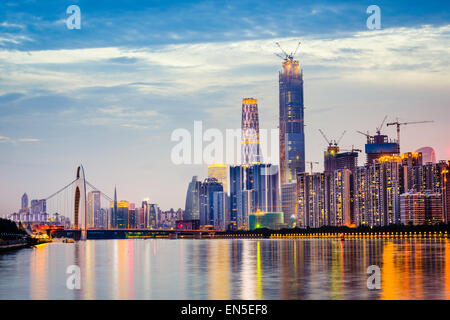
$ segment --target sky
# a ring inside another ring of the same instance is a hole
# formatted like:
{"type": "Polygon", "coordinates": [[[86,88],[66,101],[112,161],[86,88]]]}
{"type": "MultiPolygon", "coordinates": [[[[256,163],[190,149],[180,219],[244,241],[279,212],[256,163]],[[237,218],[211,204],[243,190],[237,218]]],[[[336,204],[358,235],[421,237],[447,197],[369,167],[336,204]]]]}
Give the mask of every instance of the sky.
{"type": "MultiPolygon", "coordinates": [[[[184,207],[187,185],[194,174],[203,179],[207,174],[207,164],[175,165],[171,159],[171,151],[176,143],[170,140],[174,129],[185,128],[192,133],[195,121],[203,121],[203,128],[236,129],[240,126],[242,97],[258,98],[260,128],[274,129],[278,124],[278,76],[282,61],[273,53],[281,53],[274,42],[278,42],[290,53],[301,40],[297,56],[304,73],[306,160],[321,162],[314,170],[323,169],[323,151],[327,145],[317,129],[322,129],[330,138],[336,139],[346,130],[340,148],[364,148],[365,138],[355,130],[375,132],[385,116],[390,120],[413,121],[434,120],[434,123],[402,127],[402,151],[412,151],[424,146],[433,146],[439,160],[450,159],[449,123],[450,113],[450,3],[446,1],[141,1],[134,0],[98,1],[11,1],[0,2],[0,215],[17,211],[24,191],[32,198],[45,198],[74,179],[77,165],[84,164],[87,180],[112,197],[116,184],[119,198],[138,203],[145,197],[163,209],[184,207]],[[381,30],[369,30],[366,25],[368,5],[377,4],[381,11],[381,30]],[[77,4],[81,11],[81,29],[68,30],[66,8],[77,4]]],[[[383,127],[383,132],[395,139],[395,127],[383,127]]],[[[360,154],[360,165],[366,155],[360,154]]]]}

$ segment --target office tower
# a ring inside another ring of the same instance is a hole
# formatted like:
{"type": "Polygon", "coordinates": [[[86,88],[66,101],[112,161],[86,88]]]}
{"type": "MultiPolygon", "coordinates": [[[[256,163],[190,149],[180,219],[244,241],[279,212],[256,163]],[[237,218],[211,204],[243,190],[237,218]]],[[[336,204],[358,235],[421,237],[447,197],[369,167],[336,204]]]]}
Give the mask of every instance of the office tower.
{"type": "Polygon", "coordinates": [[[245,170],[251,178],[247,180],[253,183],[248,185],[247,190],[255,189],[256,197],[255,209],[264,212],[278,212],[280,199],[279,192],[279,171],[277,166],[270,164],[258,164],[250,167],[246,167],[245,170]]]}
{"type": "Polygon", "coordinates": [[[149,228],[150,224],[149,223],[149,216],[150,200],[147,198],[142,201],[142,206],[141,204],[142,210],[142,214],[141,227],[144,228],[149,228]]]}
{"type": "Polygon", "coordinates": [[[299,62],[291,56],[287,56],[282,63],[282,70],[279,74],[279,118],[280,140],[279,144],[280,158],[280,176],[281,184],[292,183],[296,183],[296,172],[305,172],[305,147],[304,124],[303,78],[301,69],[299,71],[299,62]]]}
{"type": "Polygon", "coordinates": [[[88,193],[87,202],[88,200],[88,216],[87,220],[88,224],[87,228],[94,228],[95,226],[95,217],[100,209],[101,205],[100,191],[95,190],[88,193]]]}
{"type": "Polygon", "coordinates": [[[297,183],[291,183],[289,184],[285,184],[281,186],[281,210],[284,215],[284,222],[289,224],[290,227],[295,227],[297,223],[298,219],[298,213],[297,190],[297,183]]]}
{"type": "Polygon", "coordinates": [[[157,204],[149,204],[149,221],[148,221],[150,229],[151,228],[156,228],[159,224],[159,214],[160,210],[157,204]]]}
{"type": "Polygon", "coordinates": [[[399,146],[397,141],[389,141],[388,136],[386,135],[378,134],[374,136],[367,135],[367,142],[365,145],[365,150],[367,158],[367,164],[371,164],[375,162],[379,158],[383,156],[391,156],[398,155],[399,146]]]}
{"type": "Polygon", "coordinates": [[[31,217],[30,217],[32,221],[40,221],[41,219],[41,215],[46,213],[46,200],[44,199],[33,199],[35,200],[31,200],[31,217]]]}
{"type": "Polygon", "coordinates": [[[297,186],[299,225],[301,227],[306,227],[317,228],[325,225],[329,225],[329,197],[330,175],[327,173],[319,173],[309,174],[305,172],[297,174],[297,186]]]}
{"type": "Polygon", "coordinates": [[[208,177],[210,178],[214,178],[216,179],[222,184],[224,192],[230,192],[228,191],[227,178],[227,167],[225,164],[217,163],[213,163],[208,166],[208,177]]]}
{"type": "Polygon", "coordinates": [[[258,211],[256,206],[257,196],[257,192],[252,189],[250,190],[241,190],[238,196],[238,201],[237,224],[237,229],[248,230],[249,224],[249,218],[250,214],[258,211]]]}
{"type": "Polygon", "coordinates": [[[339,147],[336,145],[332,145],[330,144],[324,152],[324,171],[327,172],[332,172],[337,169],[337,161],[336,157],[339,152],[339,147]]]}
{"type": "Polygon", "coordinates": [[[186,194],[185,213],[184,220],[200,220],[200,195],[199,191],[200,191],[201,182],[197,180],[197,176],[194,176],[188,186],[187,195],[186,194]]]}
{"type": "Polygon", "coordinates": [[[107,212],[106,209],[102,208],[101,208],[94,213],[94,228],[99,229],[103,229],[107,228],[108,224],[107,212]]]}
{"type": "Polygon", "coordinates": [[[213,194],[215,192],[222,192],[223,188],[222,184],[218,182],[216,178],[207,178],[200,186],[200,193],[199,191],[200,199],[200,225],[205,226],[212,228],[214,225],[214,217],[213,194]]]}
{"type": "Polygon", "coordinates": [[[130,202],[130,204],[128,212],[128,228],[131,229],[135,229],[137,226],[137,219],[136,210],[135,206],[133,209],[130,202]]]}
{"type": "Polygon", "coordinates": [[[329,225],[334,226],[349,226],[352,224],[351,213],[351,171],[348,169],[343,169],[341,170],[336,170],[330,174],[329,203],[329,225]]]}
{"type": "Polygon", "coordinates": [[[125,229],[129,228],[129,202],[127,201],[117,201],[119,202],[114,202],[117,207],[117,209],[115,215],[115,220],[114,224],[115,228],[120,229],[125,229]]]}
{"type": "Polygon", "coordinates": [[[257,100],[252,98],[244,98],[242,101],[242,121],[241,125],[242,133],[241,143],[242,153],[242,163],[247,165],[251,164],[262,163],[262,157],[260,147],[259,125],[257,100]]]}
{"type": "Polygon", "coordinates": [[[116,222],[117,218],[117,212],[118,208],[117,201],[117,190],[115,185],[114,194],[114,200],[111,208],[110,209],[111,215],[110,213],[111,227],[113,228],[117,228],[116,222]]]}
{"type": "Polygon", "coordinates": [[[430,224],[436,224],[444,222],[444,218],[442,198],[442,194],[429,191],[423,193],[419,192],[408,192],[400,195],[400,208],[401,222],[406,225],[409,224],[417,225],[430,224]]]}
{"type": "Polygon", "coordinates": [[[415,151],[417,153],[421,153],[422,155],[423,162],[424,164],[429,163],[436,163],[436,157],[434,149],[431,147],[422,147],[415,151]]]}
{"type": "Polygon", "coordinates": [[[352,173],[355,172],[358,165],[358,152],[341,152],[336,155],[336,169],[339,170],[345,169],[349,169],[352,173]]]}
{"type": "Polygon", "coordinates": [[[400,223],[399,201],[400,189],[400,169],[401,157],[395,156],[384,156],[375,161],[375,163],[357,168],[355,175],[355,221],[357,225],[376,226],[384,226],[392,224],[400,223]]]}
{"type": "Polygon", "coordinates": [[[244,170],[243,166],[237,165],[239,166],[230,166],[229,170],[230,174],[230,228],[235,229],[237,228],[237,222],[239,207],[239,199],[241,191],[244,190],[244,170]]]}
{"type": "Polygon", "coordinates": [[[24,193],[21,199],[21,212],[25,212],[28,211],[28,195],[25,193],[24,193]]]}
{"type": "Polygon", "coordinates": [[[214,224],[214,230],[226,230],[229,223],[230,218],[229,213],[229,203],[228,194],[223,191],[213,192],[213,202],[214,224]]]}

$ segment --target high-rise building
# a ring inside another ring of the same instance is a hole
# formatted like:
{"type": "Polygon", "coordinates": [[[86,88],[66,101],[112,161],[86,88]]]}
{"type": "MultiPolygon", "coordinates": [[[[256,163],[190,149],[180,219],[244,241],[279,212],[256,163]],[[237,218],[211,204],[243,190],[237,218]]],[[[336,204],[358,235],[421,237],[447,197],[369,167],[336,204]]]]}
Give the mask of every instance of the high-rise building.
{"type": "Polygon", "coordinates": [[[214,230],[226,230],[229,223],[230,217],[229,212],[229,202],[228,195],[225,191],[221,192],[219,191],[213,193],[213,202],[214,224],[214,230]]]}
{"type": "Polygon", "coordinates": [[[279,144],[280,160],[280,178],[281,184],[292,183],[296,183],[296,172],[305,172],[305,147],[304,124],[303,78],[301,69],[299,69],[299,62],[291,56],[286,56],[282,64],[282,70],[279,74],[279,118],[280,140],[279,144]]]}
{"type": "Polygon", "coordinates": [[[259,122],[258,113],[258,109],[257,100],[253,98],[244,98],[242,101],[242,121],[241,125],[242,133],[241,143],[242,153],[242,163],[246,165],[260,163],[262,162],[262,157],[260,147],[259,122]]]}
{"type": "Polygon", "coordinates": [[[341,170],[336,170],[330,174],[329,203],[329,225],[334,226],[349,226],[352,224],[351,211],[351,171],[348,169],[343,169],[341,170]]]}
{"type": "Polygon", "coordinates": [[[387,135],[383,135],[379,133],[374,136],[367,135],[367,142],[365,145],[365,150],[367,158],[367,164],[372,164],[378,159],[383,156],[391,156],[398,155],[399,146],[397,141],[390,141],[387,135]]]}
{"type": "Polygon", "coordinates": [[[429,163],[436,163],[436,157],[434,149],[431,147],[423,147],[416,150],[416,153],[421,153],[422,155],[423,162],[424,164],[429,163]]]}
{"type": "Polygon", "coordinates": [[[149,204],[149,222],[148,220],[149,226],[150,228],[154,228],[158,227],[159,223],[159,216],[160,210],[157,204],[149,204]]]}
{"type": "Polygon", "coordinates": [[[329,225],[329,197],[330,175],[327,173],[315,173],[311,174],[304,172],[297,174],[298,213],[299,217],[298,225],[301,227],[305,227],[318,228],[325,225],[329,225]]]}
{"type": "Polygon", "coordinates": [[[298,218],[298,210],[297,183],[291,183],[289,184],[285,184],[281,186],[281,209],[284,215],[284,222],[291,224],[288,226],[293,227],[297,224],[298,218]]]}
{"type": "Polygon", "coordinates": [[[188,186],[186,197],[184,220],[200,220],[200,190],[201,182],[197,180],[197,176],[194,176],[188,186]]]}
{"type": "Polygon", "coordinates": [[[236,165],[238,166],[230,166],[229,170],[230,174],[230,224],[231,224],[229,228],[236,229],[238,220],[238,215],[240,204],[239,200],[240,194],[244,188],[244,166],[236,165]]]}
{"type": "Polygon", "coordinates": [[[115,228],[120,229],[125,229],[129,228],[129,202],[127,201],[118,201],[117,204],[117,209],[115,217],[115,223],[114,221],[115,228]]]}
{"type": "Polygon", "coordinates": [[[28,211],[28,195],[25,193],[24,193],[21,199],[21,212],[25,212],[28,211]]]}
{"type": "Polygon", "coordinates": [[[228,190],[227,177],[227,167],[225,164],[217,163],[213,163],[208,166],[208,177],[210,178],[214,178],[216,179],[222,184],[224,192],[229,192],[228,190]]]}
{"type": "Polygon", "coordinates": [[[400,182],[400,171],[401,157],[397,156],[382,156],[373,163],[362,167],[358,167],[355,174],[355,197],[354,201],[355,209],[355,221],[357,225],[376,226],[384,226],[392,224],[400,223],[400,216],[399,197],[401,189],[400,182]]]}
{"type": "Polygon", "coordinates": [[[95,217],[100,209],[101,207],[101,197],[100,191],[95,190],[88,193],[88,216],[87,220],[88,224],[87,228],[94,228],[95,226],[95,217]]]}
{"type": "Polygon", "coordinates": [[[406,224],[420,225],[427,224],[435,224],[444,222],[442,194],[429,191],[423,193],[419,192],[408,192],[400,195],[400,207],[401,223],[406,224]]]}
{"type": "Polygon", "coordinates": [[[46,213],[46,200],[44,199],[34,199],[32,200],[31,201],[31,221],[39,221],[41,220],[41,216],[46,213]]]}
{"type": "Polygon", "coordinates": [[[200,225],[204,226],[213,227],[214,225],[214,207],[213,196],[214,192],[222,192],[223,188],[222,184],[218,182],[216,178],[207,178],[200,186],[200,225]]]}
{"type": "Polygon", "coordinates": [[[358,153],[356,152],[341,152],[336,155],[336,169],[340,170],[344,169],[348,169],[349,170],[353,173],[355,172],[358,165],[358,153]]]}

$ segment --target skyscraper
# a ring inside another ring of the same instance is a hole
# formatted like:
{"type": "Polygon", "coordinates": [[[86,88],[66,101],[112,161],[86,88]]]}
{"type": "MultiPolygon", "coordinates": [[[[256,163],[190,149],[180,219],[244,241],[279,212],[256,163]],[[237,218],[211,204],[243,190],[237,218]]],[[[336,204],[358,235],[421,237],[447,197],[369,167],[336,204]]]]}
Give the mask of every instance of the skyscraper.
{"type": "Polygon", "coordinates": [[[92,228],[96,227],[95,224],[95,217],[100,209],[101,205],[100,195],[100,191],[95,190],[88,193],[88,228],[92,228]]]}
{"type": "Polygon", "coordinates": [[[208,178],[214,178],[216,179],[222,184],[224,192],[228,192],[227,179],[227,167],[225,164],[217,163],[213,163],[208,166],[208,178]]]}
{"type": "Polygon", "coordinates": [[[28,210],[28,195],[25,193],[24,193],[21,199],[21,212],[24,212],[28,210]]]}
{"type": "Polygon", "coordinates": [[[223,192],[222,184],[218,182],[216,178],[207,178],[200,186],[200,193],[199,191],[200,199],[200,224],[203,226],[214,226],[214,201],[213,194],[216,192],[223,192]]]}
{"type": "Polygon", "coordinates": [[[242,163],[247,165],[251,164],[262,163],[262,158],[260,147],[259,124],[257,99],[252,98],[244,98],[242,101],[242,137],[241,141],[242,155],[242,163]]]}
{"type": "Polygon", "coordinates": [[[301,70],[299,70],[299,62],[294,59],[292,55],[287,55],[282,64],[282,70],[279,74],[279,119],[280,139],[279,146],[280,158],[281,184],[292,183],[296,183],[296,172],[305,172],[305,147],[304,124],[303,78],[301,70]]]}
{"type": "Polygon", "coordinates": [[[200,220],[200,201],[199,194],[201,182],[197,180],[197,176],[194,176],[188,186],[186,197],[184,220],[200,220]]]}

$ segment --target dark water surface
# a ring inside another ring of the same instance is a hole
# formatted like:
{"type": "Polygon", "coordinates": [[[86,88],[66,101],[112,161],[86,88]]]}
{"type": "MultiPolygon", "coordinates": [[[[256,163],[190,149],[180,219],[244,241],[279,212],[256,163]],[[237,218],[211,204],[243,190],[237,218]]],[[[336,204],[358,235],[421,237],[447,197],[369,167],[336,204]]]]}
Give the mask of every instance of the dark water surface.
{"type": "Polygon", "coordinates": [[[251,239],[179,240],[154,239],[150,240],[131,239],[127,240],[91,240],[74,243],[52,243],[33,248],[0,254],[0,299],[450,299],[450,239],[402,239],[394,240],[372,239],[351,240],[309,239],[255,240],[251,239]],[[381,290],[371,290],[367,288],[367,268],[370,264],[381,267],[381,290]],[[81,271],[81,290],[69,290],[65,284],[69,276],[66,272],[69,265],[78,265],[81,271]]]}

